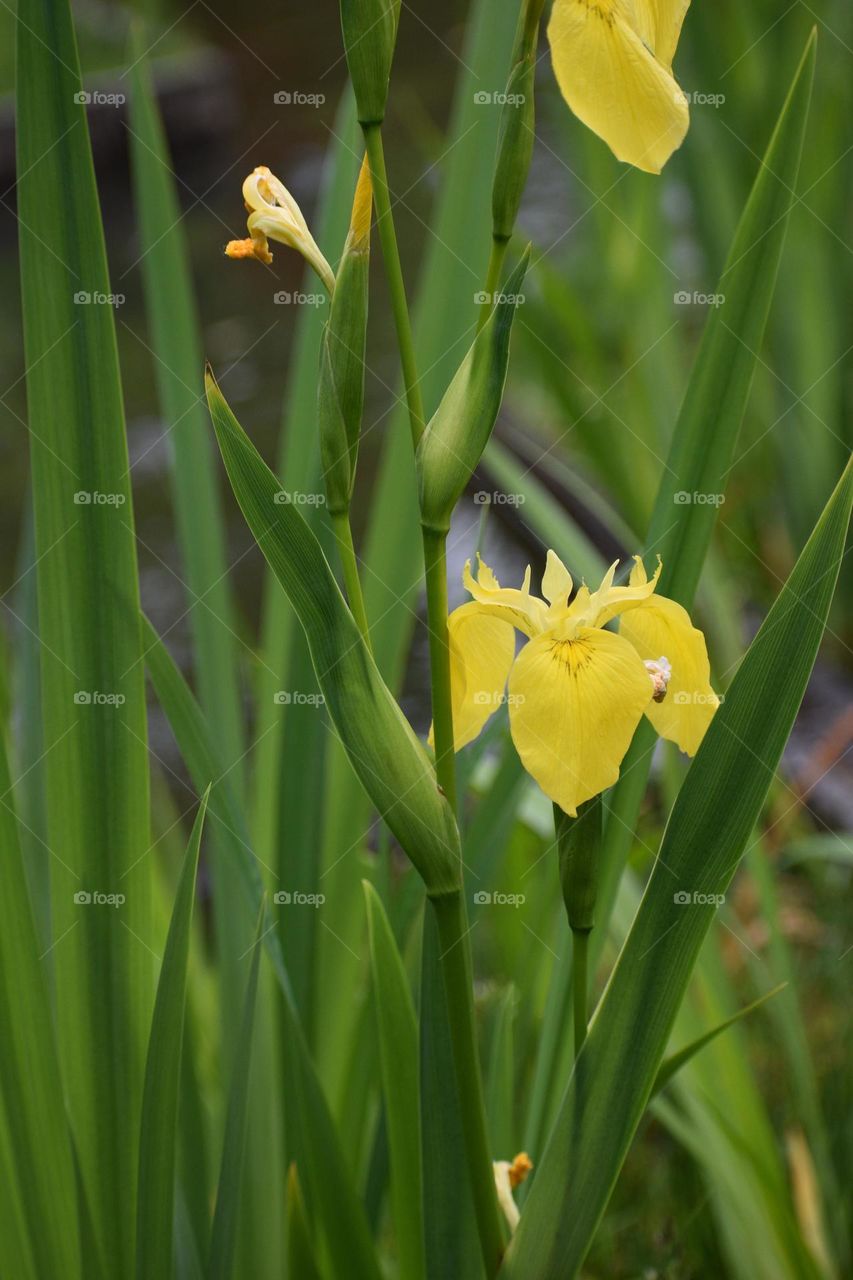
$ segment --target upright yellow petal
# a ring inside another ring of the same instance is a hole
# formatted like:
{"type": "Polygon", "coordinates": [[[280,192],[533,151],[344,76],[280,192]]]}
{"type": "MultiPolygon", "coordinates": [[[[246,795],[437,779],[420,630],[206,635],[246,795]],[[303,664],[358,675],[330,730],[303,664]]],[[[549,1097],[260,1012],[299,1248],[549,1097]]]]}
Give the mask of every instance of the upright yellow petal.
{"type": "Polygon", "coordinates": [[[573,579],[564,564],[554,551],[549,549],[546,558],[546,567],[542,581],[542,594],[551,606],[551,613],[563,612],[567,608],[568,599],[573,589],[573,579]]]}
{"type": "Polygon", "coordinates": [[[561,91],[572,111],[610,146],[617,158],[647,172],[658,173],[686,136],[689,123],[688,103],[668,67],[673,52],[672,31],[676,4],[670,0],[562,0],[555,0],[548,29],[555,75],[561,91]],[[652,22],[661,29],[661,52],[656,57],[650,39],[652,22]],[[669,34],[664,38],[663,29],[669,20],[669,34]]]}
{"type": "Polygon", "coordinates": [[[448,618],[451,674],[451,692],[455,751],[459,750],[477,737],[489,718],[501,706],[508,675],[515,655],[515,634],[512,624],[486,612],[476,603],[469,603],[453,611],[448,618]]]}
{"type": "Polygon", "coordinates": [[[558,627],[528,642],[513,665],[509,682],[509,710],[512,738],[524,766],[549,798],[574,817],[579,805],[613,784],[618,778],[620,764],[653,691],[649,676],[636,651],[620,637],[610,632],[581,627],[570,639],[560,638],[566,629],[558,627]]]}
{"type": "Polygon", "coordinates": [[[654,33],[652,47],[656,57],[668,70],[671,66],[680,36],[683,22],[691,0],[637,0],[637,4],[645,2],[652,13],[654,33]]]}
{"type": "Polygon", "coordinates": [[[710,685],[710,669],[704,635],[692,625],[685,608],[663,596],[655,596],[620,619],[619,634],[632,644],[643,661],[666,657],[671,667],[671,675],[663,701],[649,703],[645,712],[659,735],[677,744],[681,750],[692,756],[697,750],[718,705],[718,699],[710,685]]]}
{"type": "Polygon", "coordinates": [[[593,594],[582,588],[566,615],[579,626],[602,627],[613,618],[626,610],[636,608],[653,594],[662,569],[659,562],[652,579],[648,581],[641,559],[635,556],[635,567],[632,571],[628,586],[613,586],[618,561],[611,565],[598,589],[593,594]]]}
{"type": "Polygon", "coordinates": [[[544,602],[531,594],[530,589],[531,572],[528,565],[522,589],[502,588],[491,569],[478,558],[478,572],[476,580],[472,575],[470,561],[466,562],[463,572],[463,585],[476,601],[495,617],[502,618],[530,637],[546,629],[549,624],[547,607],[544,602]]]}

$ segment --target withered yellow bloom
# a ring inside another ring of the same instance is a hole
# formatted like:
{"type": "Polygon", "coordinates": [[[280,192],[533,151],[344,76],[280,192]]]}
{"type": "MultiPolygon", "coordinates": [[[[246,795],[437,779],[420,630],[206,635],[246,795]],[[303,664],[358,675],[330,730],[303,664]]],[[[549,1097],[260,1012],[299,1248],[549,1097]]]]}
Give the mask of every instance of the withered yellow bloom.
{"type": "Polygon", "coordinates": [[[548,28],[554,71],[563,97],[579,119],[603,139],[619,159],[647,172],[658,173],[686,136],[690,118],[687,100],[672,74],[672,62],[690,0],[555,0],[548,28]]]}
{"type": "Polygon", "coordinates": [[[316,271],[331,295],[334,289],[335,277],[332,269],[312,237],[300,208],[288,190],[266,166],[258,166],[245,180],[242,190],[244,201],[249,214],[247,225],[251,237],[243,240],[232,240],[227,244],[225,252],[231,258],[254,258],[266,264],[273,262],[268,241],[274,240],[297,250],[316,271]]]}
{"type": "Polygon", "coordinates": [[[627,586],[614,586],[615,563],[594,593],[582,584],[571,603],[574,582],[555,552],[549,550],[542,585],[543,600],[531,594],[529,566],[521,589],[503,589],[488,566],[480,561],[476,580],[467,563],[462,581],[473,598],[448,617],[455,750],[475,739],[506,696],[513,742],[526,769],[549,798],[574,817],[579,805],[613,784],[641,717],[646,714],[658,733],[692,756],[697,749],[719,702],[712,689],[705,641],[682,606],[655,593],[661,564],[650,581],[638,556],[627,586]],[[516,658],[515,630],[528,639],[516,658]],[[619,633],[603,628],[619,616],[619,633]]]}

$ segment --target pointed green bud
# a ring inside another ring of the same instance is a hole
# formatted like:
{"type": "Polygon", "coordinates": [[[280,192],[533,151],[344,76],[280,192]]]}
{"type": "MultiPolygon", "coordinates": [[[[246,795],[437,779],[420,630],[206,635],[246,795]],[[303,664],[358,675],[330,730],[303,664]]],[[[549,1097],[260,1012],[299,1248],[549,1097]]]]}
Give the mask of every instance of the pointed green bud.
{"type": "Polygon", "coordinates": [[[520,293],[529,260],[530,246],[496,298],[490,315],[453,378],[425,432],[418,448],[417,457],[422,525],[440,534],[448,531],[452,512],[480,459],[489,439],[501,405],[507,372],[510,334],[516,307],[523,298],[520,293]]]}
{"type": "Polygon", "coordinates": [[[594,927],[600,868],[602,829],[602,806],[600,795],[579,806],[577,817],[571,818],[558,805],[554,806],[555,831],[557,839],[561,885],[570,928],[575,932],[588,933],[594,927]]]}
{"type": "Polygon", "coordinates": [[[364,399],[365,344],[368,307],[368,286],[372,190],[369,167],[365,156],[360,172],[354,200],[350,227],[337,273],[328,322],[324,330],[321,347],[318,401],[318,418],[322,463],[328,510],[333,515],[344,513],[349,507],[355,475],[364,399]]]}
{"type": "Polygon", "coordinates": [[[508,241],[512,235],[530,167],[534,141],[535,119],[534,88],[538,31],[544,0],[525,0],[520,16],[511,69],[502,110],[492,195],[493,238],[508,241]]]}
{"type": "Polygon", "coordinates": [[[344,46],[350,75],[355,95],[359,122],[363,125],[381,123],[384,117],[392,62],[398,27],[400,0],[341,0],[340,7],[344,46]]]}

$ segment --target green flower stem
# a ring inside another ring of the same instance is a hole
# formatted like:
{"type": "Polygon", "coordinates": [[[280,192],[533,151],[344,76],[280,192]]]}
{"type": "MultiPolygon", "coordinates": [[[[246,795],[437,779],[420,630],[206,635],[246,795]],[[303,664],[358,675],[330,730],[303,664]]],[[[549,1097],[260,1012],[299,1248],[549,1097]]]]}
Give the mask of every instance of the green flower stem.
{"type": "Polygon", "coordinates": [[[438,928],[441,952],[440,958],[443,974],[460,1106],[460,1114],[468,1160],[470,1182],[478,1230],[487,1277],[491,1280],[498,1272],[503,1251],[503,1235],[496,1195],[477,1045],[473,1000],[473,975],[468,937],[468,924],[464,896],[461,888],[457,893],[430,900],[438,928]]]}
{"type": "Polygon", "coordinates": [[[423,539],[425,564],[433,720],[436,772],[438,783],[454,811],[457,804],[450,676],[450,661],[447,616],[446,534],[424,528],[423,539]]]}
{"type": "Polygon", "coordinates": [[[499,291],[502,272],[509,242],[505,238],[492,236],[492,241],[484,291],[489,296],[489,301],[481,305],[477,323],[477,333],[483,328],[493,308],[493,297],[499,291]]]}
{"type": "Polygon", "coordinates": [[[417,375],[412,332],[388,187],[380,123],[369,123],[362,126],[371,174],[378,229],[391,297],[413,444],[416,449],[425,428],[423,400],[417,375]]]}
{"type": "Polygon", "coordinates": [[[576,1059],[587,1035],[588,964],[589,939],[590,930],[572,930],[573,958],[573,999],[574,1021],[574,1053],[576,1059]]]}
{"type": "Polygon", "coordinates": [[[349,516],[347,511],[332,514],[331,521],[338,548],[349,606],[369,651],[372,651],[368,621],[365,608],[349,516]]]}

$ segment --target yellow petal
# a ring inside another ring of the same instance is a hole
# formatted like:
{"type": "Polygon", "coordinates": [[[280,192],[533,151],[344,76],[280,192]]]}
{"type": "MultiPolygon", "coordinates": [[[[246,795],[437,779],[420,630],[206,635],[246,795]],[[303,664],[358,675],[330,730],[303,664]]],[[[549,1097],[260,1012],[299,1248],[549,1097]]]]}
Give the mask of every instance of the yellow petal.
{"type": "MultiPolygon", "coordinates": [[[[680,36],[683,21],[690,4],[690,0],[644,0],[652,13],[654,33],[652,47],[656,57],[668,70],[671,66],[680,36]]],[[[638,0],[638,7],[642,6],[643,0],[638,0]]]]}
{"type": "Polygon", "coordinates": [[[529,565],[521,589],[502,588],[491,569],[478,558],[478,573],[476,581],[471,572],[470,561],[466,562],[463,572],[463,583],[466,589],[478,603],[494,617],[502,618],[529,636],[535,635],[549,626],[547,607],[544,602],[530,593],[530,581],[531,575],[529,565]]]}
{"type": "Polygon", "coordinates": [[[564,611],[573,589],[573,581],[571,576],[563,563],[554,551],[549,549],[547,553],[546,566],[542,581],[542,594],[552,607],[552,611],[564,611]]]}
{"type": "MultiPolygon", "coordinates": [[[[512,624],[483,610],[477,603],[469,603],[453,611],[448,618],[451,674],[451,692],[455,751],[459,750],[477,737],[490,717],[502,703],[507,679],[515,654],[515,637],[512,624]]],[[[431,729],[430,744],[434,745],[431,729]]]]}
{"type": "Polygon", "coordinates": [[[681,750],[692,756],[697,750],[718,705],[718,699],[710,686],[710,668],[704,636],[692,623],[685,609],[674,601],[656,595],[620,619],[619,634],[631,643],[643,661],[666,657],[672,671],[664,701],[649,703],[646,713],[659,735],[676,743],[681,750]]]}
{"type": "Polygon", "coordinates": [[[568,612],[568,617],[575,620],[578,625],[601,627],[620,613],[637,607],[653,594],[661,571],[660,561],[652,579],[648,580],[641,560],[635,556],[635,567],[631,574],[628,586],[613,586],[618,560],[610,566],[598,590],[593,593],[580,591],[568,612]]]}
{"type": "Polygon", "coordinates": [[[616,782],[620,764],[653,691],[648,674],[635,650],[615,633],[581,627],[571,639],[562,639],[559,627],[528,642],[511,668],[509,684],[509,712],[512,737],[523,764],[549,798],[574,817],[579,805],[616,782]]]}
{"type": "Polygon", "coordinates": [[[672,38],[678,7],[672,0],[584,0],[555,0],[548,29],[555,75],[561,91],[571,110],[609,145],[618,159],[657,174],[683,140],[690,122],[687,101],[668,68],[675,44],[672,38]],[[660,32],[660,53],[656,58],[649,41],[652,23],[660,32]]]}

